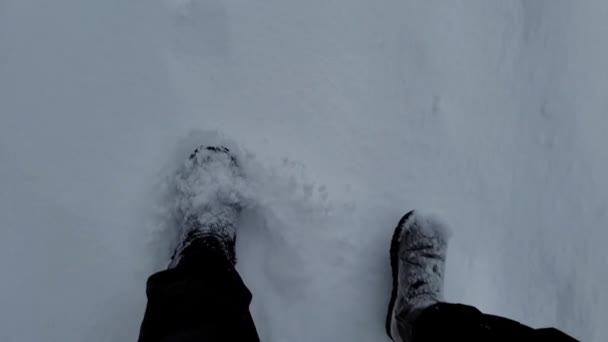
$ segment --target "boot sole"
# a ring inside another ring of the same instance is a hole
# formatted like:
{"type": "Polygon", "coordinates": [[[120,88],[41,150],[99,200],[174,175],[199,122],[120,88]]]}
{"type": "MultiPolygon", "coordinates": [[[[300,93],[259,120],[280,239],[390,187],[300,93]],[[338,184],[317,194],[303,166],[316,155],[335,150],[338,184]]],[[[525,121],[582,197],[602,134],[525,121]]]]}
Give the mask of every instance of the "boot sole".
{"type": "Polygon", "coordinates": [[[217,153],[224,153],[229,156],[232,161],[234,164],[234,166],[239,167],[239,165],[236,159],[236,158],[229,149],[223,146],[201,146],[197,148],[190,154],[189,159],[191,160],[195,158],[198,153],[204,150],[206,150],[217,153]]]}
{"type": "Polygon", "coordinates": [[[390,301],[389,300],[389,304],[386,322],[386,331],[388,336],[392,339],[391,330],[391,324],[393,317],[393,313],[399,287],[398,274],[399,267],[398,262],[398,255],[401,235],[406,221],[415,211],[411,211],[403,216],[399,222],[393,234],[391,242],[390,253],[390,259],[392,274],[393,283],[390,301]]]}

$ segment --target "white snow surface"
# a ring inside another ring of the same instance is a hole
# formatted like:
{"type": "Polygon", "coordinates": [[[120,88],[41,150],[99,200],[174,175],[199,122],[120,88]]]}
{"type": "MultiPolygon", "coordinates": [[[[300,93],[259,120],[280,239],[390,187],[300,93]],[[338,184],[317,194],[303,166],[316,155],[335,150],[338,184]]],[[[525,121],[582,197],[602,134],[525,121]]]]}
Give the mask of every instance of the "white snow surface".
{"type": "Polygon", "coordinates": [[[578,1],[554,0],[523,1],[201,0],[134,1],[0,0],[0,271],[0,341],[136,341],[144,309],[146,277],[166,264],[174,231],[164,218],[160,181],[198,145],[222,142],[237,151],[248,174],[252,203],[242,216],[237,246],[239,269],[255,296],[251,308],[263,341],[386,341],[384,323],[390,288],[388,251],[391,234],[400,217],[413,207],[437,213],[454,231],[448,251],[445,297],[450,301],[476,305],[483,311],[504,315],[536,327],[555,326],[584,341],[608,341],[608,254],[605,247],[608,236],[608,96],[608,3],[600,0],[578,1]]]}

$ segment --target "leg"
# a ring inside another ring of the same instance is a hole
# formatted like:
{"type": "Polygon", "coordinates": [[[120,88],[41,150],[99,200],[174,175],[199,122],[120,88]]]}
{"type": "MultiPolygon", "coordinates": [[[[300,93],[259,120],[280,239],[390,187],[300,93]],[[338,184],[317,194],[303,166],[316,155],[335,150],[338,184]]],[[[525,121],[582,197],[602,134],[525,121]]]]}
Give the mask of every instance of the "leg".
{"type": "Polygon", "coordinates": [[[192,252],[182,258],[177,267],[151,275],[147,285],[148,304],[141,328],[139,342],[165,341],[169,342],[196,341],[259,341],[253,321],[248,308],[251,300],[251,294],[232,265],[223,254],[200,245],[196,242],[187,248],[192,252]]]}
{"type": "Polygon", "coordinates": [[[438,303],[425,309],[415,321],[413,327],[412,342],[437,341],[448,337],[452,340],[494,341],[498,342],[517,341],[538,341],[573,342],[577,340],[553,328],[536,330],[512,320],[502,317],[484,314],[474,307],[458,304],[438,303]]]}
{"type": "Polygon", "coordinates": [[[147,288],[148,303],[140,332],[139,342],[208,342],[231,341],[258,342],[259,338],[249,310],[252,296],[234,267],[236,263],[235,246],[238,217],[242,208],[238,185],[242,177],[235,157],[225,147],[202,147],[197,149],[177,172],[171,192],[174,196],[172,205],[173,215],[177,220],[181,230],[181,236],[168,269],[153,275],[148,279],[147,288]]]}
{"type": "Polygon", "coordinates": [[[448,236],[446,229],[438,220],[411,212],[402,218],[395,231],[390,251],[393,276],[393,289],[387,319],[387,333],[396,342],[418,342],[448,340],[512,341],[530,340],[576,341],[555,329],[546,329],[536,330],[506,318],[484,314],[474,307],[457,304],[448,304],[443,302],[443,278],[448,236]]]}

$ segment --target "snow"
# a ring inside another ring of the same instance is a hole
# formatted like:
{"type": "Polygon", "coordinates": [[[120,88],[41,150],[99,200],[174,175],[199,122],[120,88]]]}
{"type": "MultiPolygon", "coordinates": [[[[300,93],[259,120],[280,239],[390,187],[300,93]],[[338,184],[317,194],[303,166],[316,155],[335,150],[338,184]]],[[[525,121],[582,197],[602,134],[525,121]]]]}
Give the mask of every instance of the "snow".
{"type": "Polygon", "coordinates": [[[299,1],[187,0],[163,2],[106,0],[102,2],[22,0],[0,1],[0,268],[5,273],[0,284],[0,341],[134,341],[145,306],[145,278],[167,262],[170,228],[163,224],[158,182],[197,145],[224,139],[239,150],[248,171],[255,203],[243,215],[238,241],[239,269],[254,294],[253,314],[263,341],[382,341],[390,286],[388,251],[391,232],[404,212],[416,208],[436,213],[453,228],[446,271],[446,298],[538,326],[556,326],[583,341],[608,340],[608,327],[603,323],[608,314],[608,256],[604,247],[608,232],[608,151],[605,147],[608,124],[608,47],[608,4],[602,1],[403,1],[319,0],[299,1]]]}
{"type": "Polygon", "coordinates": [[[405,231],[412,229],[417,229],[423,237],[434,237],[439,240],[443,241],[447,244],[452,235],[451,228],[436,215],[431,213],[427,213],[416,209],[411,215],[409,219],[405,222],[404,227],[405,231]]]}

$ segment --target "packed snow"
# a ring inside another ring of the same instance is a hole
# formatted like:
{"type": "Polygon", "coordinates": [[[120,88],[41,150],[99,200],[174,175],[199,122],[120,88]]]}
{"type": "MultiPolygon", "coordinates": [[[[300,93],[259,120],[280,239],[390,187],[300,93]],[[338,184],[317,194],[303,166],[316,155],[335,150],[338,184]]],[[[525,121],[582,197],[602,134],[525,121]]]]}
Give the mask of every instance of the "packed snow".
{"type": "Polygon", "coordinates": [[[145,305],[145,278],[166,265],[175,231],[167,222],[162,182],[198,145],[222,143],[237,151],[246,173],[250,202],[241,219],[237,244],[238,268],[254,295],[252,310],[262,341],[388,341],[383,325],[390,293],[389,245],[392,232],[402,215],[414,207],[435,213],[451,228],[445,283],[447,300],[475,305],[485,312],[504,315],[536,327],[555,326],[583,341],[608,341],[608,254],[605,247],[608,236],[608,96],[608,3],[600,0],[483,1],[240,0],[90,1],[1,0],[0,5],[0,271],[0,341],[136,341],[145,305]]]}

